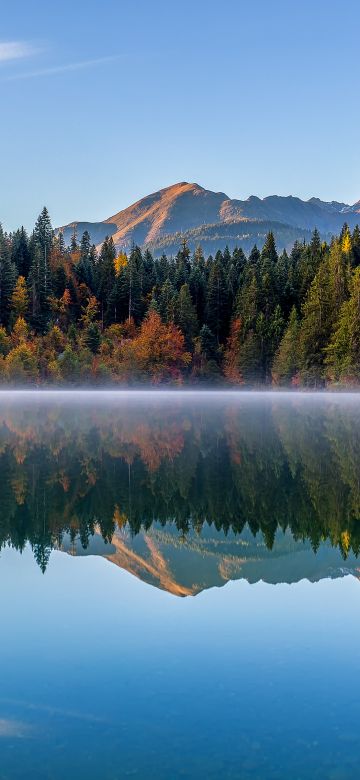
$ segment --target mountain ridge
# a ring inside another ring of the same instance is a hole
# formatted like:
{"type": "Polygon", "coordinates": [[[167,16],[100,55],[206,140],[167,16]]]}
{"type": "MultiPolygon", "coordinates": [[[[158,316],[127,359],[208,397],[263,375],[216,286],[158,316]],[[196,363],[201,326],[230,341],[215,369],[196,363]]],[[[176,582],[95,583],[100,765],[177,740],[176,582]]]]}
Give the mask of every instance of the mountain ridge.
{"type": "Polygon", "coordinates": [[[70,243],[74,228],[79,238],[86,229],[90,234],[92,242],[98,245],[107,237],[111,235],[118,250],[128,251],[133,243],[149,248],[157,254],[161,253],[165,246],[173,248],[174,241],[168,240],[179,235],[186,238],[191,248],[195,248],[197,242],[209,249],[218,242],[216,248],[222,248],[225,244],[242,246],[247,249],[249,241],[261,245],[269,229],[273,229],[280,249],[289,246],[296,238],[302,240],[307,238],[307,234],[317,228],[325,239],[340,231],[345,221],[353,228],[360,220],[360,201],[352,205],[334,201],[322,201],[318,198],[313,197],[306,201],[294,196],[271,195],[262,199],[252,194],[245,200],[229,198],[224,192],[213,192],[198,184],[183,181],[149,194],[104,220],[97,222],[84,222],[74,221],[57,229],[63,231],[65,243],[70,243]],[[233,228],[229,236],[229,226],[238,226],[238,230],[233,228]],[[202,239],[195,235],[194,231],[201,232],[202,239]],[[215,231],[217,237],[211,238],[215,231]],[[266,222],[267,231],[263,228],[266,222]]]}

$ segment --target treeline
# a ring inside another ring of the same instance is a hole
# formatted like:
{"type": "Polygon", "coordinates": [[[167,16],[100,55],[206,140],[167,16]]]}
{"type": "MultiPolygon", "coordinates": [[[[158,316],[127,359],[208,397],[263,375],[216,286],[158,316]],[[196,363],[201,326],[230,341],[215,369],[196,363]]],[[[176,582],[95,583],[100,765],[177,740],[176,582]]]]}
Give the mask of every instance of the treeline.
{"type": "Polygon", "coordinates": [[[229,406],[183,405],[177,401],[171,406],[160,404],[151,408],[128,405],[120,416],[117,407],[30,405],[24,408],[16,404],[0,410],[0,467],[2,482],[0,494],[0,549],[9,543],[21,551],[29,541],[41,568],[45,569],[51,550],[62,545],[64,537],[79,541],[86,549],[94,532],[100,532],[106,542],[111,542],[115,529],[125,527],[134,534],[150,529],[153,523],[172,524],[182,537],[193,531],[212,528],[215,539],[218,532],[239,534],[248,529],[255,537],[260,531],[266,546],[271,551],[278,530],[290,530],[295,542],[309,542],[314,551],[328,541],[346,557],[360,552],[360,486],[358,476],[360,449],[360,409],[351,405],[286,404],[229,406]]]}
{"type": "Polygon", "coordinates": [[[9,235],[0,230],[0,382],[11,384],[79,384],[191,382],[322,387],[327,384],[357,385],[360,379],[360,232],[357,226],[351,234],[347,224],[330,245],[323,243],[316,229],[309,243],[295,242],[291,252],[278,254],[273,234],[269,233],[261,253],[255,245],[247,258],[241,248],[227,249],[205,259],[199,246],[191,256],[185,241],[175,257],[162,256],[154,259],[150,252],[134,246],[129,254],[117,253],[112,238],[107,238],[98,252],[86,231],[78,242],[75,232],[69,248],[65,246],[62,232],[55,236],[48,213],[44,207],[30,237],[23,228],[9,235]]]}

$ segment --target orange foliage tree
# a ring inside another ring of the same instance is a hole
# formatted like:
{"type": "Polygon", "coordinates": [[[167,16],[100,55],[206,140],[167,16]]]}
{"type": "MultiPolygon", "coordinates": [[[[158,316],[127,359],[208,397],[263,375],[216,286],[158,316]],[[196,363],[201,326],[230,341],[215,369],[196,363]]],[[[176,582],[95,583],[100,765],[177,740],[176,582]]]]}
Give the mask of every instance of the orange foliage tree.
{"type": "Polygon", "coordinates": [[[148,380],[155,384],[165,381],[182,381],[182,371],[191,363],[191,354],[184,349],[184,337],[180,330],[172,323],[164,324],[157,312],[151,311],[148,317],[143,321],[138,334],[132,341],[125,341],[121,349],[122,362],[119,368],[124,377],[137,380],[148,380]]]}

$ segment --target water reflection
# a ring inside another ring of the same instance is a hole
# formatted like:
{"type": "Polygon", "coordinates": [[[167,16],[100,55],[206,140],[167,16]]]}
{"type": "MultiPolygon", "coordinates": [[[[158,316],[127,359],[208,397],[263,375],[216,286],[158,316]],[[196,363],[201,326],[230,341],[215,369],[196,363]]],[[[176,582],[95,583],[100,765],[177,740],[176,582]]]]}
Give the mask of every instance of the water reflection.
{"type": "Polygon", "coordinates": [[[350,396],[323,397],[270,395],[257,397],[244,394],[159,395],[38,395],[2,396],[0,400],[0,545],[23,550],[28,542],[41,569],[45,572],[54,547],[76,555],[101,555],[144,580],[177,595],[186,596],[242,576],[250,581],[291,582],[306,577],[311,580],[358,572],[360,543],[360,401],[350,396]]]}

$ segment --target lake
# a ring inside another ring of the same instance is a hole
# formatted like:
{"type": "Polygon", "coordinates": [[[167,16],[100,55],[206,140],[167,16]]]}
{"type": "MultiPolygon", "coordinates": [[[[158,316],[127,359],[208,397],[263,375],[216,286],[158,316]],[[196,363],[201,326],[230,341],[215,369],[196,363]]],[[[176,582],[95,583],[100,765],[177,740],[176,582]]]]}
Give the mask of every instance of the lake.
{"type": "Polygon", "coordinates": [[[0,393],[0,617],[0,780],[156,778],[240,778],[244,780],[351,780],[359,777],[360,661],[360,395],[324,393],[145,392],[34,392],[0,393]]]}

